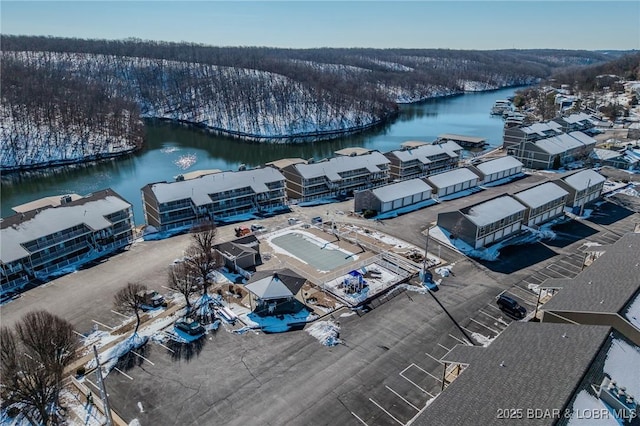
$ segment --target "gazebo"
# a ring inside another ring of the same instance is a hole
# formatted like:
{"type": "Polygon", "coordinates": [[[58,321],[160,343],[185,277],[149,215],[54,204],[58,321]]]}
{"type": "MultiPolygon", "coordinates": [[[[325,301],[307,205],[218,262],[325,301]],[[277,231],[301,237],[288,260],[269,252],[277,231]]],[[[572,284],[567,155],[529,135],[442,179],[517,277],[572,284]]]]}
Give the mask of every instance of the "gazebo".
{"type": "Polygon", "coordinates": [[[265,271],[257,272],[245,286],[252,296],[250,300],[253,312],[261,316],[270,316],[294,313],[297,313],[305,307],[302,303],[295,298],[306,281],[305,278],[287,269],[277,271],[265,271]]]}

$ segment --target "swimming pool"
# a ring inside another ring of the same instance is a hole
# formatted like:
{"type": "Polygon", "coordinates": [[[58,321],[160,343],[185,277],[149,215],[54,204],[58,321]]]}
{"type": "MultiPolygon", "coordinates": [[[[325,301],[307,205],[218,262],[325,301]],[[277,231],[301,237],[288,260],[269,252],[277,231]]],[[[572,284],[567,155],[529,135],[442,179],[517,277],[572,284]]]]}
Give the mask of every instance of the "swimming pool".
{"type": "Polygon", "coordinates": [[[294,232],[290,232],[273,238],[269,242],[279,247],[295,258],[297,258],[321,271],[329,271],[350,263],[357,259],[353,254],[339,248],[335,245],[319,238],[310,233],[294,232]]]}

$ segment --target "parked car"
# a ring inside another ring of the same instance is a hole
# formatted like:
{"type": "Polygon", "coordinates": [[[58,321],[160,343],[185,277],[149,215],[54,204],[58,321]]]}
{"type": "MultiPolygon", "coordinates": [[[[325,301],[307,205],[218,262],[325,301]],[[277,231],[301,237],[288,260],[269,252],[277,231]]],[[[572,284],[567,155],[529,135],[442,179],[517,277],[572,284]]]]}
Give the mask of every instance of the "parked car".
{"type": "Polygon", "coordinates": [[[263,225],[257,224],[252,224],[250,228],[251,228],[251,231],[256,232],[262,232],[266,231],[266,229],[263,225]]]}
{"type": "Polygon", "coordinates": [[[521,319],[526,316],[526,309],[519,304],[516,300],[508,296],[501,294],[497,300],[497,304],[500,309],[506,313],[516,318],[521,319]]]}
{"type": "Polygon", "coordinates": [[[174,327],[178,330],[183,332],[191,336],[204,335],[205,331],[204,327],[197,321],[184,319],[185,320],[179,320],[175,322],[174,327]]]}
{"type": "Polygon", "coordinates": [[[240,227],[234,229],[235,231],[235,235],[236,237],[240,237],[245,236],[251,234],[252,231],[248,227],[244,226],[240,226],[240,227]]]}
{"type": "Polygon", "coordinates": [[[154,309],[160,307],[167,307],[168,305],[163,296],[154,290],[148,290],[144,291],[141,291],[138,295],[140,298],[143,310],[145,309],[154,309]]]}

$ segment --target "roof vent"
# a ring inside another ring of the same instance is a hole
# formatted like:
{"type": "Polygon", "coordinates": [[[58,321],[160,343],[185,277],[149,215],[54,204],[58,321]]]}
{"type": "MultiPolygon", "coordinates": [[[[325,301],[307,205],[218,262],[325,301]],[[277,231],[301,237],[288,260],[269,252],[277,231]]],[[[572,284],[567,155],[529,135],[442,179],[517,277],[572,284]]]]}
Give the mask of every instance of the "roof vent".
{"type": "Polygon", "coordinates": [[[502,362],[498,365],[501,367],[505,367],[506,366],[504,362],[505,361],[500,361],[502,362]]]}
{"type": "Polygon", "coordinates": [[[563,333],[562,338],[568,338],[568,335],[565,333],[563,333]]]}

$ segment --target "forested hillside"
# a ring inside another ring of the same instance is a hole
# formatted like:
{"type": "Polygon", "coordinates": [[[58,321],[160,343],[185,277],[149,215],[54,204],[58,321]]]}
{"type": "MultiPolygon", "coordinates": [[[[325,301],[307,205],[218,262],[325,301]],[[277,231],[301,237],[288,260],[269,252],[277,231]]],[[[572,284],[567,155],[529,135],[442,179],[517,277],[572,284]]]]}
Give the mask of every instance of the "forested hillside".
{"type": "Polygon", "coordinates": [[[189,123],[228,135],[259,141],[292,142],[324,139],[369,127],[393,117],[400,103],[415,102],[432,97],[532,83],[563,67],[590,64],[609,59],[607,55],[592,52],[539,50],[525,51],[467,51],[412,49],[313,49],[303,50],[250,47],[237,48],[132,40],[118,41],[12,36],[2,35],[2,72],[2,167],[6,169],[59,161],[96,157],[98,153],[124,151],[140,146],[141,128],[135,119],[142,117],[166,119],[189,123]]]}

